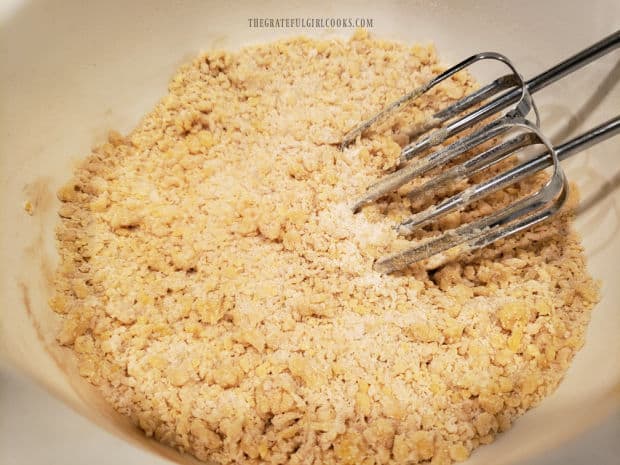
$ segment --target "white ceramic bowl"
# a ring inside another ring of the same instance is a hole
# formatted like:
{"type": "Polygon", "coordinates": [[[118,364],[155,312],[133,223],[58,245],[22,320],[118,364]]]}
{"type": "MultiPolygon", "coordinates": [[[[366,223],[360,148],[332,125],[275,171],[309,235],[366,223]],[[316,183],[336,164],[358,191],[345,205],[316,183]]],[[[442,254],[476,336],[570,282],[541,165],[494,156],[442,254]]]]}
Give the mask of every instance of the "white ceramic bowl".
{"type": "MultiPolygon", "coordinates": [[[[69,176],[75,163],[112,128],[127,133],[166,91],[166,83],[177,66],[201,50],[217,47],[233,48],[295,34],[349,36],[351,30],[249,28],[247,18],[310,17],[349,17],[372,18],[374,35],[405,41],[435,41],[443,61],[450,64],[476,51],[495,50],[509,55],[527,78],[610,33],[620,26],[620,3],[615,0],[498,2],[492,0],[464,1],[356,2],[239,2],[235,5],[198,0],[151,0],[88,2],[78,0],[21,2],[4,0],[0,7],[0,200],[1,250],[0,357],[32,376],[96,423],[172,459],[191,461],[145,438],[104,404],[93,389],[77,375],[68,356],[56,348],[54,337],[58,322],[46,304],[51,288],[49,280],[56,263],[53,234],[58,203],[53,193],[69,176]],[[35,202],[35,214],[29,217],[22,208],[26,198],[35,202]]],[[[603,282],[602,301],[594,311],[586,343],[557,392],[520,420],[493,444],[477,450],[468,463],[509,464],[573,437],[620,405],[620,285],[620,240],[616,237],[620,226],[620,138],[591,149],[566,163],[568,175],[582,190],[583,206],[577,224],[588,253],[590,271],[603,282]]],[[[564,138],[615,115],[620,107],[619,51],[536,95],[545,132],[554,138],[564,138]]]]}

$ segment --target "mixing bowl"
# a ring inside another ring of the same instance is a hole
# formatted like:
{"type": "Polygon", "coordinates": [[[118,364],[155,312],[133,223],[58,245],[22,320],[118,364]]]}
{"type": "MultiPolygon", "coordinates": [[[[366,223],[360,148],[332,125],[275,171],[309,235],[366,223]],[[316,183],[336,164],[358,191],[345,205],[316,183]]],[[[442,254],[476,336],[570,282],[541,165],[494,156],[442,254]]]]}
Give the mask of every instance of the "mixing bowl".
{"type": "MultiPolygon", "coordinates": [[[[94,144],[102,142],[111,127],[126,134],[166,91],[166,84],[176,67],[203,49],[237,47],[298,34],[326,37],[351,35],[352,28],[265,28],[251,18],[360,18],[372,20],[372,34],[408,42],[435,41],[443,62],[449,64],[476,51],[495,50],[510,56],[527,78],[617,29],[620,24],[620,3],[613,0],[522,2],[471,1],[347,2],[228,2],[147,0],[93,2],[65,1],[4,2],[0,8],[0,126],[1,252],[0,358],[26,373],[102,427],[180,463],[193,461],[147,438],[105,404],[94,389],[78,376],[69,351],[59,349],[54,340],[59,321],[45,304],[50,295],[52,274],[57,262],[53,235],[58,204],[54,192],[70,175],[72,169],[94,144]],[[24,210],[24,201],[30,201],[35,209],[30,217],[24,210]]],[[[620,138],[592,148],[564,164],[569,178],[577,184],[583,197],[576,225],[583,238],[591,273],[602,282],[602,299],[594,311],[585,344],[556,393],[522,418],[493,444],[478,449],[467,463],[511,464],[575,436],[620,406],[620,285],[620,240],[616,239],[620,224],[620,138]]],[[[545,132],[557,142],[615,115],[620,107],[620,55],[616,52],[536,95],[545,132]]]]}

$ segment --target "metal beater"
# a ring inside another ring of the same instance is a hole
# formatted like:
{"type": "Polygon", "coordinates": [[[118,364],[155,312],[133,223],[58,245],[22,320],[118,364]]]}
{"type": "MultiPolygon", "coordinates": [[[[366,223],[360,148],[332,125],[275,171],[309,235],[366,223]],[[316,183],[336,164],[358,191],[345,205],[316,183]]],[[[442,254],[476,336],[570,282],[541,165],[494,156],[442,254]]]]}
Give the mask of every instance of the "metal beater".
{"type": "Polygon", "coordinates": [[[375,264],[376,271],[389,273],[448,250],[449,257],[480,248],[546,220],[559,211],[568,196],[568,183],[559,161],[620,133],[620,115],[558,146],[554,147],[539,129],[539,115],[532,94],[606,54],[620,46],[620,30],[526,82],[512,62],[502,54],[491,52],[479,53],[468,58],[440,74],[426,84],[402,97],[377,114],[345,135],[341,145],[343,149],[357,139],[369,128],[458,72],[484,60],[494,60],[502,63],[509,69],[508,73],[433,115],[416,135],[417,139],[402,149],[397,169],[369,187],[364,195],[355,201],[352,208],[356,211],[406,184],[415,178],[463,157],[466,152],[479,147],[479,151],[465,160],[441,170],[422,185],[413,188],[408,194],[413,198],[421,194],[477,174],[528,147],[539,145],[544,150],[513,167],[417,213],[394,227],[398,233],[405,236],[450,212],[454,211],[542,170],[550,168],[551,173],[546,183],[538,190],[489,215],[462,225],[391,255],[379,259],[375,264]],[[425,156],[425,152],[452,137],[461,135],[454,142],[425,156]],[[502,136],[502,141],[484,150],[479,146],[502,136]],[[460,133],[486,121],[491,121],[467,135],[460,133]]]}

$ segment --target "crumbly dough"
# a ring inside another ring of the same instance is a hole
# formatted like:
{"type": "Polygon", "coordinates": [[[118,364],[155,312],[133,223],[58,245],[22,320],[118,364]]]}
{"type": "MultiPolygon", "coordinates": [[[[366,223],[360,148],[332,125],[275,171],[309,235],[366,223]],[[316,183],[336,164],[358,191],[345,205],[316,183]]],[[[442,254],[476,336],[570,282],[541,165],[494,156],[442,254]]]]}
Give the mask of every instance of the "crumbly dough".
{"type": "MultiPolygon", "coordinates": [[[[582,248],[570,227],[570,210],[533,229],[434,269],[428,262],[388,276],[372,271],[373,260],[410,244],[392,229],[396,221],[439,198],[408,200],[404,189],[353,214],[349,204],[397,160],[404,133],[476,86],[470,76],[460,73],[342,151],[338,146],[345,132],[441,70],[432,47],[377,40],[358,30],[349,41],[298,38],[245,48],[235,53],[209,52],[182,67],[169,84],[169,93],[127,138],[112,132],[107,143],[95,148],[60,193],[62,221],[57,233],[60,260],[52,308],[64,317],[58,341],[76,352],[81,374],[100,389],[104,397],[150,436],[202,459],[228,464],[445,464],[466,459],[474,448],[489,443],[514,420],[554,390],[582,342],[591,309],[598,297],[597,287],[586,273],[582,248]]],[[[417,241],[485,213],[535,188],[543,179],[539,176],[497,193],[413,236],[417,241]]]]}

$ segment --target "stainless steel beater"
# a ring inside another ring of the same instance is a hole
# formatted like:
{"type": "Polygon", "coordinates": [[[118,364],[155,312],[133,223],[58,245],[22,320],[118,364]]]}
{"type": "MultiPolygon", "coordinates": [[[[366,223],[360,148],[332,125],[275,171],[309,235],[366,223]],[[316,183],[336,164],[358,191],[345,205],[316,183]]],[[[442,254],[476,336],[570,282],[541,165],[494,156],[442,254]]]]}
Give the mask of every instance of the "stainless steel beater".
{"type": "Polygon", "coordinates": [[[341,145],[343,149],[358,138],[370,127],[456,73],[482,60],[495,60],[507,66],[510,72],[433,115],[415,135],[417,139],[402,149],[397,169],[367,189],[366,193],[354,203],[352,209],[356,211],[406,184],[416,178],[457,159],[462,159],[468,151],[478,148],[480,152],[438,173],[421,185],[414,188],[407,194],[413,198],[424,193],[477,174],[528,147],[539,145],[543,148],[542,152],[487,180],[469,187],[458,194],[415,214],[395,227],[399,234],[408,235],[443,215],[456,210],[542,170],[551,168],[551,176],[540,189],[487,216],[465,224],[378,260],[375,264],[376,271],[389,273],[448,250],[449,257],[480,248],[548,219],[562,207],[568,195],[568,184],[559,162],[567,157],[620,133],[620,115],[556,147],[539,130],[539,114],[530,95],[595,60],[620,46],[620,30],[526,82],[508,58],[496,52],[479,53],[468,58],[440,74],[426,84],[402,97],[345,135],[341,145]],[[422,153],[488,119],[492,121],[466,135],[461,135],[456,141],[425,156],[422,153]],[[486,149],[480,146],[501,136],[504,140],[486,149]],[[534,116],[534,123],[528,117],[532,112],[534,116]]]}

